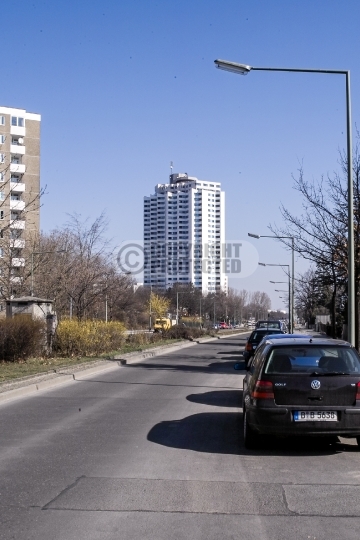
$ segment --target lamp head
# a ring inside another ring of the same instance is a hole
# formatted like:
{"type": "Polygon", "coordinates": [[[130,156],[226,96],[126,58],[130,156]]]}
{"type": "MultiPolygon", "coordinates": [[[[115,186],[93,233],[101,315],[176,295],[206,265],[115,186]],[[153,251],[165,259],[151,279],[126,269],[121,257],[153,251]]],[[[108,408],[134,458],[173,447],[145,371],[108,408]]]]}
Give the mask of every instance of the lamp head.
{"type": "Polygon", "coordinates": [[[264,263],[258,262],[258,264],[265,267],[267,265],[264,263]]]}
{"type": "Polygon", "coordinates": [[[217,59],[214,62],[217,68],[227,71],[233,72],[239,74],[244,75],[248,74],[251,71],[252,67],[244,64],[240,64],[232,62],[217,59]]]}
{"type": "Polygon", "coordinates": [[[252,233],[248,233],[248,236],[253,238],[260,239],[261,237],[260,235],[252,233]]]}

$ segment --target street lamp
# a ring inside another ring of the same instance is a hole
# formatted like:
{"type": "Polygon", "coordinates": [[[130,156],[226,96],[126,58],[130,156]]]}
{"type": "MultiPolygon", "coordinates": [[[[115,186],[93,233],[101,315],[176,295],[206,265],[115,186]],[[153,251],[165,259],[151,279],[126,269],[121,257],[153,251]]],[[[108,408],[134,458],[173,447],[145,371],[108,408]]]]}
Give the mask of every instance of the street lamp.
{"type": "MultiPolygon", "coordinates": [[[[282,236],[264,235],[260,235],[252,233],[248,233],[248,236],[254,238],[258,239],[262,238],[285,239],[291,239],[292,248],[292,274],[291,301],[290,298],[290,288],[289,291],[289,306],[292,306],[289,309],[289,323],[292,329],[291,333],[293,333],[294,327],[294,305],[295,287],[294,264],[294,237],[290,236],[282,236]],[[291,312],[291,319],[290,318],[290,310],[291,312]],[[290,323],[290,319],[292,322],[292,324],[290,323]]],[[[289,279],[290,281],[290,274],[289,279]]]]}
{"type": "Polygon", "coordinates": [[[245,75],[252,71],[265,71],[288,72],[311,73],[345,75],[346,81],[346,113],[347,135],[347,182],[348,204],[348,218],[347,222],[348,226],[348,320],[348,341],[355,346],[355,279],[354,256],[354,229],[353,206],[353,191],[352,168],[352,143],[351,120],[350,70],[331,70],[298,68],[285,68],[257,67],[221,60],[215,60],[215,64],[217,68],[238,74],[245,75]]]}
{"type": "Polygon", "coordinates": [[[52,251],[32,252],[31,255],[31,295],[33,298],[34,294],[34,255],[49,254],[60,253],[64,253],[68,251],[64,250],[59,250],[57,251],[52,251]]]}
{"type": "MultiPolygon", "coordinates": [[[[286,264],[287,265],[279,264],[267,264],[259,262],[258,264],[262,266],[268,266],[287,267],[288,269],[288,290],[289,300],[288,304],[289,308],[289,317],[290,333],[294,333],[294,305],[291,301],[290,286],[290,266],[286,264]]],[[[286,283],[284,282],[277,282],[269,281],[272,283],[286,283]]]]}

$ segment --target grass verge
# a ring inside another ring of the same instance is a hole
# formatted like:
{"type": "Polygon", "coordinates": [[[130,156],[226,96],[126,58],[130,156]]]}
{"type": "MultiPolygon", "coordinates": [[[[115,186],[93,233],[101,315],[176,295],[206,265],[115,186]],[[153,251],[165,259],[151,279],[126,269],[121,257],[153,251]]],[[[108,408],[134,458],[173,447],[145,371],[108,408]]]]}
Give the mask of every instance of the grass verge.
{"type": "Polygon", "coordinates": [[[83,357],[63,358],[59,357],[47,358],[31,358],[26,361],[14,362],[0,362],[0,383],[15,379],[29,376],[39,374],[54,372],[59,369],[65,367],[93,362],[98,359],[104,359],[116,355],[134,352],[139,352],[159,346],[177,343],[182,340],[162,340],[154,343],[143,345],[127,344],[119,351],[114,351],[100,355],[97,357],[83,357]]]}

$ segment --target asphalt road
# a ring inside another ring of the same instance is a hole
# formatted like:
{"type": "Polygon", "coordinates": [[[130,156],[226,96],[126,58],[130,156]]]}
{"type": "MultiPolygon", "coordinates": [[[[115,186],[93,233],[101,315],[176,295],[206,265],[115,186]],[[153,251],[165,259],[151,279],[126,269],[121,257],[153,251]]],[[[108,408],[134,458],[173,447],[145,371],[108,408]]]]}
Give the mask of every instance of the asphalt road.
{"type": "Polygon", "coordinates": [[[232,370],[244,340],[238,337],[198,345],[173,353],[90,377],[78,376],[78,382],[0,405],[0,539],[72,540],[155,539],[213,540],[226,539],[287,540],[358,539],[360,535],[360,454],[353,440],[327,447],[313,440],[271,442],[263,449],[251,452],[244,449],[242,435],[241,400],[242,372],[232,370]]]}

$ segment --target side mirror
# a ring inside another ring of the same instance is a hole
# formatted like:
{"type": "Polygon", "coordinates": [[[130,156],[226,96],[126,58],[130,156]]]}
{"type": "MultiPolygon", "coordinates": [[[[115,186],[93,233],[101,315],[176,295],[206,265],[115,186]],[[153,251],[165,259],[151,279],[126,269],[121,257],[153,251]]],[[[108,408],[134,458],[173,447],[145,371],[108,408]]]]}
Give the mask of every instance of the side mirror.
{"type": "Polygon", "coordinates": [[[242,363],[235,363],[234,366],[234,370],[239,370],[243,369],[242,363]]]}

